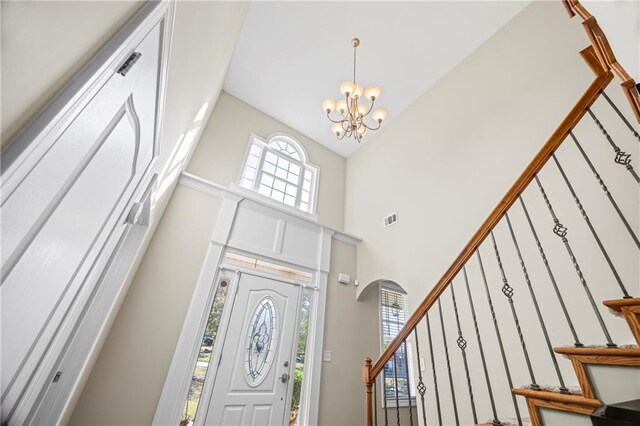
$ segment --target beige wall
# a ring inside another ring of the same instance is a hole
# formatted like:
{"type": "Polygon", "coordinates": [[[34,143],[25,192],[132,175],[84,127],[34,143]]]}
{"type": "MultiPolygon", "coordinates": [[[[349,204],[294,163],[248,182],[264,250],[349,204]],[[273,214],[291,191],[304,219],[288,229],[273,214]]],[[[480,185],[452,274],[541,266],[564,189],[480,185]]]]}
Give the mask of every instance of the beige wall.
{"type": "Polygon", "coordinates": [[[178,185],[160,222],[91,374],[86,384],[69,423],[76,425],[102,424],[107,425],[147,425],[151,423],[186,313],[202,265],[222,200],[178,185]]]}
{"type": "Polygon", "coordinates": [[[345,159],[310,139],[226,92],[222,92],[191,161],[187,166],[186,171],[225,186],[236,181],[241,168],[248,143],[252,133],[265,138],[276,132],[282,132],[292,135],[304,146],[312,163],[320,167],[317,206],[319,222],[339,230],[343,229],[345,170],[345,159]]]}
{"type": "MultiPolygon", "coordinates": [[[[561,2],[533,2],[348,159],[344,229],[365,239],[358,249],[358,276],[363,286],[377,279],[392,279],[408,290],[411,310],[415,309],[588,86],[594,76],[578,54],[589,43],[579,21],[568,19],[561,2]],[[384,230],[382,217],[397,210],[400,222],[384,230]]],[[[633,295],[640,291],[638,274],[640,263],[637,249],[571,140],[560,148],[557,155],[625,283],[633,295]]],[[[554,163],[550,163],[539,175],[562,223],[569,228],[569,240],[597,302],[622,296],[612,274],[554,163]]],[[[561,241],[551,231],[553,224],[537,186],[525,190],[524,197],[556,278],[583,343],[604,343],[603,335],[561,241]]],[[[494,231],[506,274],[515,292],[514,301],[538,383],[558,384],[508,228],[503,220],[494,231]]],[[[559,347],[573,341],[519,203],[511,211],[510,216],[553,343],[559,347]]],[[[588,116],[574,131],[638,235],[639,201],[635,180],[612,161],[612,150],[588,116]]],[[[481,247],[493,302],[507,351],[515,387],[530,383],[507,298],[501,293],[502,281],[490,240],[481,247]]],[[[462,276],[454,279],[463,332],[469,344],[467,351],[479,420],[490,420],[489,403],[462,276]]],[[[463,362],[456,344],[457,332],[451,295],[448,290],[441,300],[461,423],[472,423],[463,362]]],[[[475,256],[467,267],[484,346],[494,353],[498,345],[475,256]]],[[[445,424],[454,424],[437,306],[429,316],[433,322],[435,355],[445,424]]],[[[639,145],[603,100],[592,107],[624,150],[637,157],[639,145]]],[[[487,357],[496,399],[503,417],[513,417],[510,392],[499,355],[487,357]]],[[[628,327],[602,307],[601,312],[615,342],[632,343],[628,327]]],[[[429,368],[423,372],[428,387],[427,406],[434,407],[430,356],[422,354],[429,368]]],[[[560,358],[560,368],[568,385],[578,385],[570,363],[560,358]]],[[[607,91],[622,110],[630,112],[616,82],[607,91]]],[[[419,324],[421,342],[426,341],[425,325],[419,324]]],[[[429,411],[428,422],[436,422],[435,410],[429,411]]]]}
{"type": "MultiPolygon", "coordinates": [[[[322,363],[319,413],[318,424],[325,426],[335,425],[352,426],[365,424],[365,392],[361,370],[366,356],[375,360],[380,355],[379,296],[378,286],[371,286],[361,295],[360,300],[356,301],[356,288],[353,284],[345,285],[338,282],[338,273],[345,273],[356,278],[357,268],[357,250],[355,246],[338,241],[332,240],[331,263],[327,287],[326,315],[323,350],[332,352],[332,361],[322,363]]],[[[383,422],[382,394],[379,390],[377,403],[379,423],[383,422]]],[[[408,408],[400,408],[401,424],[408,424],[409,418],[408,408]]],[[[395,425],[396,413],[395,408],[388,408],[387,415],[395,425]]],[[[414,407],[413,412],[414,422],[418,413],[414,407]]],[[[377,383],[380,387],[382,382],[378,380],[377,383]]]]}
{"type": "Polygon", "coordinates": [[[355,301],[356,287],[352,284],[346,285],[338,283],[338,273],[345,273],[356,277],[356,247],[334,240],[332,244],[330,272],[327,287],[326,313],[323,350],[332,352],[332,361],[322,363],[319,415],[318,423],[322,425],[364,425],[364,386],[362,381],[361,370],[365,356],[376,356],[379,352],[380,342],[377,321],[379,316],[378,291],[369,291],[360,303],[355,301]]]}

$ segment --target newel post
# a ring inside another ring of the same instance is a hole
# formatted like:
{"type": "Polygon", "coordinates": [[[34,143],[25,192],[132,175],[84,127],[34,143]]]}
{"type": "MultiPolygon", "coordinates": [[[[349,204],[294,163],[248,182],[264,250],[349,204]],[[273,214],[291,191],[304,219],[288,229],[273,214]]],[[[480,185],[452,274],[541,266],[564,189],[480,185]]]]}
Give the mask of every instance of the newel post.
{"type": "Polygon", "coordinates": [[[372,361],[370,357],[366,357],[364,363],[362,371],[363,377],[363,381],[365,385],[366,391],[366,426],[373,426],[373,419],[372,388],[373,382],[371,379],[370,374],[372,366],[372,361]]]}

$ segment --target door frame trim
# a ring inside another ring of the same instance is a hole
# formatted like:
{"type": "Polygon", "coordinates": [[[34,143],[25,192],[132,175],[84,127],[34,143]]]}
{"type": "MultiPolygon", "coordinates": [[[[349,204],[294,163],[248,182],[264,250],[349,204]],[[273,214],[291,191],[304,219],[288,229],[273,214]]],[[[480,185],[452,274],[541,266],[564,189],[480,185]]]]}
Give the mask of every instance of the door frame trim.
{"type": "MultiPolygon", "coordinates": [[[[243,195],[229,191],[209,191],[209,186],[197,187],[186,186],[192,189],[223,200],[202,266],[176,346],[172,360],[153,419],[153,424],[178,424],[191,380],[193,370],[191,361],[197,358],[201,338],[215,291],[211,283],[213,279],[217,279],[224,254],[228,248],[246,251],[241,247],[235,247],[228,244],[240,203],[244,200],[252,201],[243,195]]],[[[308,331],[305,368],[300,409],[298,420],[300,426],[309,426],[317,424],[319,405],[326,299],[332,239],[337,231],[313,222],[317,228],[320,237],[316,265],[313,269],[314,279],[312,284],[318,288],[314,293],[309,320],[312,325],[308,331]]],[[[279,210],[268,206],[261,207],[290,217],[279,210]]],[[[270,258],[276,262],[294,264],[290,260],[270,258]]],[[[251,254],[262,259],[267,257],[258,253],[251,254]]],[[[309,271],[309,265],[297,265],[309,271]]]]}

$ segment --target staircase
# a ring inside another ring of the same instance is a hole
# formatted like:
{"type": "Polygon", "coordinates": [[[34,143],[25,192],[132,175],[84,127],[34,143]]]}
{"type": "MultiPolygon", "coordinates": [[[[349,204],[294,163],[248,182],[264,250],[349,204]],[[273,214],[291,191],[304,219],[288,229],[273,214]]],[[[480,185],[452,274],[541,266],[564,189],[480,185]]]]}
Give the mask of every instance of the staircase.
{"type": "MultiPolygon", "coordinates": [[[[624,371],[640,380],[640,298],[631,297],[638,289],[637,274],[631,279],[622,269],[637,269],[640,241],[633,225],[638,219],[629,215],[606,181],[613,174],[602,172],[601,159],[593,160],[592,140],[581,140],[580,132],[589,125],[598,135],[600,149],[606,149],[611,168],[616,168],[614,185],[623,180],[637,189],[640,178],[625,150],[637,149],[640,136],[623,111],[629,107],[636,121],[640,124],[640,96],[635,83],[617,61],[595,18],[576,0],[564,0],[569,16],[579,16],[592,44],[579,53],[596,76],[582,96],[409,319],[376,362],[366,357],[362,373],[365,386],[367,426],[382,424],[413,425],[543,424],[543,413],[569,413],[584,424],[613,425],[640,424],[640,400],[620,401],[606,406],[593,367],[637,367],[624,371]],[[624,233],[624,242],[635,252],[621,251],[607,240],[611,229],[597,224],[594,211],[606,210],[624,233]],[[628,103],[617,103],[604,91],[616,76],[628,103]],[[571,174],[573,164],[579,164],[591,173],[589,189],[571,174]],[[594,209],[583,201],[586,190],[602,195],[602,204],[594,209]],[[605,268],[594,282],[590,263],[596,256],[605,268]],[[571,223],[560,220],[575,215],[584,221],[583,232],[571,223]],[[572,149],[570,158],[558,154],[559,147],[572,149]],[[624,319],[611,326],[613,314],[624,319]],[[559,199],[560,190],[568,193],[567,199],[559,199]],[[574,212],[565,212],[569,202],[574,212]],[[412,396],[401,400],[399,394],[412,396]],[[603,295],[611,300],[598,301],[603,295]]],[[[634,396],[640,399],[640,384],[634,396]]]]}

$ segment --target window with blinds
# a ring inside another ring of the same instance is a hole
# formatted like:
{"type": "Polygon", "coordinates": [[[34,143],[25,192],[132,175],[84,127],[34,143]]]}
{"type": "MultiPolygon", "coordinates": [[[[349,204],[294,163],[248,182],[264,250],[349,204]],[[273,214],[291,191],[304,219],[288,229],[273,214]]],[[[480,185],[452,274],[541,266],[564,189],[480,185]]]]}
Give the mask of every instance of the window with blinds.
{"type": "MultiPolygon", "coordinates": [[[[414,397],[410,392],[413,381],[411,345],[409,341],[400,347],[395,354],[395,363],[393,357],[385,366],[383,376],[384,387],[383,404],[390,405],[395,404],[396,399],[400,402],[407,404],[410,398],[414,397]]],[[[398,289],[382,284],[380,290],[381,339],[383,350],[395,338],[399,331],[405,324],[407,318],[408,306],[406,294],[398,289]]]]}

